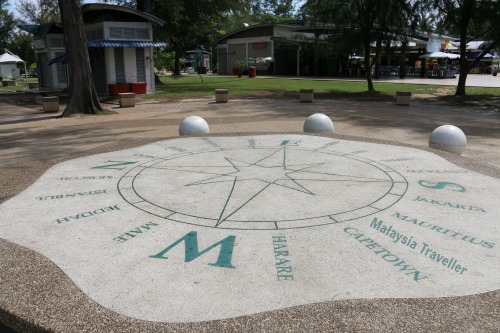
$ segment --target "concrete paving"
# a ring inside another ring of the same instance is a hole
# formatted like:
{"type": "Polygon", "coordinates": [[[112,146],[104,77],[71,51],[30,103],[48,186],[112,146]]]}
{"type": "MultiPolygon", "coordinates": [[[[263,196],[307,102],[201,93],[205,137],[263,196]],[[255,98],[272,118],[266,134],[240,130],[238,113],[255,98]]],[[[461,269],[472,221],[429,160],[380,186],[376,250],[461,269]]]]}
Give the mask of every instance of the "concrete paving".
{"type": "MultiPolygon", "coordinates": [[[[283,331],[388,332],[399,331],[494,332],[500,326],[498,282],[498,207],[500,166],[500,111],[498,107],[445,105],[428,98],[416,99],[407,108],[390,101],[317,100],[310,105],[293,100],[233,99],[227,104],[215,104],[212,98],[169,102],[141,101],[134,109],[120,109],[114,104],[106,105],[118,115],[23,122],[8,120],[0,128],[0,170],[1,204],[0,321],[20,331],[49,329],[58,332],[142,331],[228,332],[283,331]],[[462,127],[468,138],[468,147],[463,157],[427,148],[430,131],[445,122],[462,127]],[[299,134],[308,115],[318,112],[331,116],[335,126],[334,135],[314,136],[299,134]],[[206,118],[212,134],[206,137],[178,138],[178,124],[190,114],[206,118]]],[[[14,117],[37,108],[16,106],[14,117]]],[[[2,103],[2,111],[12,104],[2,103]]]]}
{"type": "MultiPolygon", "coordinates": [[[[457,86],[458,82],[458,76],[454,78],[438,79],[434,79],[414,77],[408,77],[404,79],[394,78],[383,78],[375,81],[378,82],[399,83],[403,84],[407,83],[414,84],[420,84],[425,85],[429,84],[436,85],[457,86]]],[[[468,75],[466,82],[466,87],[481,87],[500,88],[500,76],[486,75],[487,74],[482,75],[476,74],[478,75],[468,75]]]]}
{"type": "Polygon", "coordinates": [[[301,305],[342,299],[440,297],[459,296],[497,290],[500,286],[500,252],[496,246],[500,241],[496,218],[500,213],[497,200],[500,196],[500,181],[456,166],[431,153],[402,147],[301,135],[282,135],[184,138],[162,141],[136,148],[75,159],[54,166],[27,190],[0,206],[0,237],[38,252],[53,261],[88,296],[101,305],[122,315],[141,320],[173,323],[218,320],[301,305]],[[141,285],[140,292],[130,292],[130,286],[141,285]]]}

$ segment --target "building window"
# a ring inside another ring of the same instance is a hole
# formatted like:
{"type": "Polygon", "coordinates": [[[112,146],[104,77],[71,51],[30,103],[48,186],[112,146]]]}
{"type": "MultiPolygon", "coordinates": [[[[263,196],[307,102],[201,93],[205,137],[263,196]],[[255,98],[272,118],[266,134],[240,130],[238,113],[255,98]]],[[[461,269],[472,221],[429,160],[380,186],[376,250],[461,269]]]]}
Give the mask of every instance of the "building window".
{"type": "Polygon", "coordinates": [[[104,39],[103,32],[103,30],[101,29],[92,29],[94,30],[90,30],[86,31],[86,37],[88,41],[96,40],[100,40],[104,39]]]}
{"type": "Polygon", "coordinates": [[[50,44],[52,48],[64,48],[64,42],[62,38],[50,38],[50,44]]]}
{"type": "Polygon", "coordinates": [[[138,28],[118,27],[109,27],[109,38],[112,40],[150,40],[149,28],[138,28]]]}

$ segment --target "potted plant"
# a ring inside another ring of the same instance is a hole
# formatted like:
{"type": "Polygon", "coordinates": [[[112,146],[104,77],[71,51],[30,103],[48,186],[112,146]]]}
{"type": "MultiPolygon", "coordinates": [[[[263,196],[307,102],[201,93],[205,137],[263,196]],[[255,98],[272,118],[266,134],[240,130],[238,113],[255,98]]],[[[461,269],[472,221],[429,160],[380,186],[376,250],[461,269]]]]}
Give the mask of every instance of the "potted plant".
{"type": "Polygon", "coordinates": [[[246,68],[246,62],[243,60],[236,60],[236,63],[238,71],[238,77],[241,77],[246,68]]]}

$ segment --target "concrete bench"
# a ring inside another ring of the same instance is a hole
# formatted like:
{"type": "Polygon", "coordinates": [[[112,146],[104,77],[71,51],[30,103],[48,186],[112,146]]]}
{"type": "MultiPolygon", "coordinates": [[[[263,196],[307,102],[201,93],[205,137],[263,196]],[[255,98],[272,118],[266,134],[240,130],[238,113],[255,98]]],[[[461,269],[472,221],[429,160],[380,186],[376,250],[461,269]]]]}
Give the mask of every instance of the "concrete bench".
{"type": "Polygon", "coordinates": [[[229,90],[227,89],[215,89],[215,97],[216,103],[227,103],[229,99],[229,90]]]}
{"type": "Polygon", "coordinates": [[[15,80],[2,80],[2,85],[5,86],[16,86],[17,84],[15,80]]]}
{"type": "Polygon", "coordinates": [[[121,108],[131,107],[135,107],[135,93],[120,93],[118,94],[119,98],[119,103],[121,108]]]}
{"type": "Polygon", "coordinates": [[[396,94],[396,104],[399,105],[410,105],[411,96],[411,92],[407,91],[397,91],[396,94]]]}
{"type": "Polygon", "coordinates": [[[57,96],[50,96],[46,97],[42,97],[42,101],[43,111],[46,112],[59,112],[59,97],[57,96]]]}
{"type": "Polygon", "coordinates": [[[300,97],[300,101],[303,102],[313,102],[314,89],[305,88],[299,90],[300,97]]]}

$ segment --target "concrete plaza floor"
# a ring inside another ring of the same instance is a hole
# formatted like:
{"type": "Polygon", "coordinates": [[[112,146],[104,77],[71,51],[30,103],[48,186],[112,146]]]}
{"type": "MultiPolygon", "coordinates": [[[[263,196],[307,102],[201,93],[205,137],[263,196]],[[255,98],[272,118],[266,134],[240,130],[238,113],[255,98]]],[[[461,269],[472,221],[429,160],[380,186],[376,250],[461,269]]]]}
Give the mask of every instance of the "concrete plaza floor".
{"type": "MultiPolygon", "coordinates": [[[[164,101],[140,100],[135,108],[120,109],[115,101],[104,106],[118,112],[114,115],[94,117],[87,116],[57,119],[40,111],[40,106],[20,103],[0,102],[0,202],[5,202],[30,186],[52,166],[75,158],[140,146],[148,143],[178,137],[178,127],[181,120],[190,115],[199,115],[208,122],[212,136],[277,133],[301,133],[304,120],[312,113],[325,113],[333,120],[335,128],[333,138],[380,143],[417,148],[440,155],[460,167],[500,179],[500,103],[487,104],[449,105],[428,95],[413,100],[409,107],[395,105],[394,101],[333,100],[319,99],[310,104],[301,103],[296,99],[268,99],[264,98],[232,99],[226,104],[217,104],[210,98],[164,101]],[[460,127],[468,137],[468,150],[461,156],[428,149],[428,138],[432,130],[441,124],[453,124],[460,127]]],[[[205,322],[175,324],[137,320],[121,315],[99,305],[83,292],[49,259],[31,250],[2,239],[0,243],[0,321],[18,331],[93,332],[160,332],[293,332],[384,332],[407,331],[434,332],[497,332],[500,327],[500,294],[498,290],[476,295],[441,298],[407,298],[340,300],[300,306],[239,317],[205,322]]]]}

